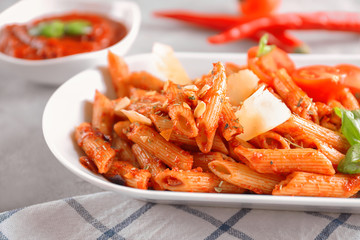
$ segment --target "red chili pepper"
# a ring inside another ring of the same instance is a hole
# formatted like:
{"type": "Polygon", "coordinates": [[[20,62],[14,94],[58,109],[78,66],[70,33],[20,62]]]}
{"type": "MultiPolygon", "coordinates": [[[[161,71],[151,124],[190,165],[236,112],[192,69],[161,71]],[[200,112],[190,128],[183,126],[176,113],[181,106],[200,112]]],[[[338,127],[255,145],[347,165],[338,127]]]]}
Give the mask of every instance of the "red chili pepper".
{"type": "MultiPolygon", "coordinates": [[[[224,31],[240,24],[244,24],[255,20],[259,17],[253,16],[234,16],[215,14],[204,14],[187,11],[177,10],[172,11],[158,11],[153,14],[158,17],[162,17],[174,19],[204,27],[212,29],[224,31]]],[[[288,52],[293,52],[304,53],[309,51],[305,44],[289,33],[282,31],[269,31],[269,44],[273,44],[284,50],[288,52]]],[[[258,41],[265,32],[260,30],[248,38],[258,41]]]]}
{"type": "Polygon", "coordinates": [[[163,17],[170,18],[201,26],[206,27],[217,30],[226,30],[230,28],[253,20],[258,17],[245,17],[233,16],[217,14],[204,14],[187,11],[177,10],[172,11],[158,11],[153,14],[158,17],[163,17]]]}
{"type": "Polygon", "coordinates": [[[360,13],[340,12],[316,12],[314,13],[289,13],[273,15],[265,17],[262,17],[246,23],[240,24],[208,39],[212,43],[223,43],[246,38],[250,37],[262,30],[268,31],[275,30],[313,30],[317,29],[326,30],[339,31],[356,32],[360,33],[360,13]]]}

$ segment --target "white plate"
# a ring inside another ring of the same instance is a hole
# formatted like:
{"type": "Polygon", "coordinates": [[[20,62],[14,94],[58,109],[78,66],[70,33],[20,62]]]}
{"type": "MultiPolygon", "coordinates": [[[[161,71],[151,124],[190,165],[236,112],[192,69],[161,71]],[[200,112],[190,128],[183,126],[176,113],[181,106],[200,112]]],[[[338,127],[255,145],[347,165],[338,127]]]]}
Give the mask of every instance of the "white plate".
{"type": "Polygon", "coordinates": [[[22,0],[4,11],[0,15],[0,30],[4,25],[16,23],[26,23],[39,17],[48,16],[76,11],[81,12],[95,13],[107,16],[112,19],[121,22],[127,27],[128,33],[122,40],[110,47],[97,51],[73,55],[59,58],[42,60],[30,60],[15,58],[4,54],[0,52],[0,72],[5,75],[12,76],[16,76],[28,80],[32,80],[43,83],[60,85],[72,76],[86,69],[102,64],[106,63],[107,52],[109,49],[119,55],[124,55],[128,50],[136,38],[140,25],[141,17],[139,8],[136,3],[128,1],[120,1],[110,0],[106,1],[100,0],[22,0]]]}
{"type": "MultiPolygon", "coordinates": [[[[93,174],[82,166],[78,160],[81,153],[74,140],[73,135],[75,127],[84,121],[91,121],[91,105],[96,88],[110,97],[114,96],[106,66],[83,71],[66,82],[52,95],[45,108],[43,116],[43,131],[45,139],[50,149],[59,161],[73,173],[96,186],[138,199],[159,203],[182,204],[194,204],[206,206],[239,207],[284,210],[296,210],[341,212],[360,213],[360,199],[319,198],[311,197],[298,197],[238,194],[194,193],[161,191],[143,190],[136,189],[114,184],[97,175],[93,174]]],[[[219,61],[225,62],[229,61],[240,64],[246,64],[246,55],[210,53],[177,53],[178,57],[191,77],[197,77],[213,68],[211,63],[219,61]]],[[[316,64],[325,64],[332,65],[340,63],[347,63],[360,65],[360,56],[330,55],[295,55],[291,57],[298,66],[316,64]]],[[[155,74],[150,54],[145,54],[127,57],[126,60],[131,70],[147,70],[155,74]]]]}

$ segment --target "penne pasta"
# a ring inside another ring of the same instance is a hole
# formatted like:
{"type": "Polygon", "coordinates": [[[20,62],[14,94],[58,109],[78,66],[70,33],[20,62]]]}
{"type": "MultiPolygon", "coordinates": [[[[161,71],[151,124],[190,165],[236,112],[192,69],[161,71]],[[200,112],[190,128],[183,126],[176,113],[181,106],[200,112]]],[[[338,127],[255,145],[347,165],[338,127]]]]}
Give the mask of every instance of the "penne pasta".
{"type": "Polygon", "coordinates": [[[105,177],[111,180],[117,176],[119,176],[124,180],[126,185],[133,188],[146,189],[148,189],[149,183],[151,176],[150,172],[148,170],[140,169],[137,168],[130,163],[125,161],[114,161],[110,169],[107,173],[104,174],[105,177]]]}
{"type": "Polygon", "coordinates": [[[223,104],[221,115],[219,122],[219,129],[223,137],[224,137],[226,141],[230,141],[231,140],[237,135],[243,132],[243,129],[239,122],[231,105],[227,100],[223,104]]]}
{"type": "Polygon", "coordinates": [[[239,155],[244,156],[247,160],[247,165],[256,171],[260,173],[279,174],[285,174],[290,173],[298,171],[323,174],[327,175],[331,175],[336,174],[331,162],[320,152],[316,150],[307,148],[299,149],[301,148],[291,149],[253,149],[245,148],[240,146],[235,149],[235,153],[239,155]]]}
{"type": "Polygon", "coordinates": [[[348,142],[345,137],[337,132],[335,132],[309,121],[297,116],[292,115],[290,119],[277,127],[273,130],[281,134],[288,134],[291,136],[301,135],[308,136],[315,138],[323,142],[325,142],[334,148],[342,153],[346,153],[346,152],[350,146],[348,142]]]}
{"type": "Polygon", "coordinates": [[[217,176],[225,181],[235,185],[252,191],[258,194],[271,194],[271,193],[277,183],[284,179],[282,177],[270,174],[261,174],[251,169],[247,166],[243,164],[239,163],[222,160],[217,160],[209,163],[208,165],[210,170],[217,176]]]}
{"type": "Polygon", "coordinates": [[[164,82],[158,78],[149,73],[145,71],[140,71],[136,72],[132,72],[128,77],[128,80],[129,84],[130,84],[136,88],[138,88],[146,90],[153,90],[159,92],[163,89],[164,82]]]}
{"type": "Polygon", "coordinates": [[[278,133],[271,131],[269,131],[257,136],[250,140],[251,143],[259,147],[259,148],[270,149],[290,149],[290,146],[288,141],[278,133]]]}
{"type": "Polygon", "coordinates": [[[173,191],[190,192],[209,192],[216,193],[214,192],[223,193],[242,193],[246,191],[239,187],[222,180],[212,173],[208,173],[191,171],[182,171],[170,170],[168,169],[156,175],[155,180],[159,185],[165,189],[173,191]]]}
{"type": "Polygon", "coordinates": [[[273,81],[275,90],[280,96],[285,103],[291,110],[294,113],[305,119],[310,120],[318,124],[319,123],[319,119],[316,106],[303,90],[295,84],[295,83],[292,79],[288,74],[285,69],[280,69],[276,74],[276,76],[273,81]]]}
{"type": "Polygon", "coordinates": [[[114,149],[111,148],[111,144],[103,139],[102,135],[93,130],[90,123],[84,122],[77,127],[75,131],[75,138],[77,143],[83,150],[86,154],[96,165],[98,169],[99,173],[105,173],[109,170],[114,158],[116,153],[114,149]]]}
{"type": "Polygon", "coordinates": [[[357,193],[360,189],[360,175],[355,175],[337,174],[330,176],[301,172],[295,172],[289,175],[288,175],[286,179],[280,182],[275,188],[272,193],[274,195],[301,196],[324,197],[350,197],[357,193]]]}
{"type": "Polygon", "coordinates": [[[97,129],[105,135],[107,136],[111,136],[114,122],[114,110],[112,102],[105,96],[98,91],[96,89],[93,107],[92,122],[92,127],[97,129]]]}
{"type": "Polygon", "coordinates": [[[219,152],[212,152],[206,153],[197,152],[193,153],[193,168],[197,168],[199,167],[205,172],[210,172],[210,170],[208,167],[208,163],[215,160],[223,160],[223,155],[219,152]]]}
{"type": "Polygon", "coordinates": [[[358,109],[360,108],[360,106],[356,98],[351,92],[348,88],[344,88],[337,92],[337,96],[334,97],[340,102],[342,106],[349,110],[353,110],[358,109]]]}
{"type": "Polygon", "coordinates": [[[161,135],[151,128],[141,124],[135,123],[130,126],[131,130],[127,133],[127,137],[132,141],[136,143],[145,150],[151,154],[158,158],[167,165],[172,168],[176,167],[183,170],[191,170],[193,162],[193,157],[189,153],[175,145],[165,140],[161,135]]]}
{"type": "Polygon", "coordinates": [[[139,167],[139,165],[131,149],[131,145],[128,143],[127,139],[125,139],[119,136],[115,133],[113,135],[112,148],[116,151],[116,155],[117,159],[131,163],[133,166],[138,167],[139,167]]]}
{"type": "Polygon", "coordinates": [[[226,89],[226,80],[225,69],[223,65],[219,62],[214,65],[211,77],[206,83],[211,87],[201,99],[206,105],[206,110],[201,116],[196,119],[196,121],[199,131],[198,135],[196,137],[196,141],[198,146],[201,151],[205,153],[210,151],[212,147],[214,138],[223,104],[222,104],[225,99],[226,89]]]}
{"type": "Polygon", "coordinates": [[[173,123],[174,128],[182,134],[191,138],[198,136],[198,129],[196,126],[192,110],[184,96],[184,94],[180,86],[175,84],[170,81],[169,80],[166,84],[165,90],[168,102],[169,115],[173,123]]]}
{"type": "Polygon", "coordinates": [[[151,173],[152,177],[152,181],[153,187],[156,190],[163,190],[163,188],[158,185],[155,181],[154,179],[159,173],[165,171],[166,167],[160,160],[144,150],[138,144],[134,144],[132,147],[132,151],[138,161],[139,164],[142,169],[146,169],[147,170],[151,173]]]}
{"type": "Polygon", "coordinates": [[[128,81],[129,71],[128,67],[124,60],[119,56],[115,54],[110,51],[108,51],[108,62],[109,70],[113,86],[117,96],[120,97],[124,97],[128,95],[129,89],[128,81]]]}

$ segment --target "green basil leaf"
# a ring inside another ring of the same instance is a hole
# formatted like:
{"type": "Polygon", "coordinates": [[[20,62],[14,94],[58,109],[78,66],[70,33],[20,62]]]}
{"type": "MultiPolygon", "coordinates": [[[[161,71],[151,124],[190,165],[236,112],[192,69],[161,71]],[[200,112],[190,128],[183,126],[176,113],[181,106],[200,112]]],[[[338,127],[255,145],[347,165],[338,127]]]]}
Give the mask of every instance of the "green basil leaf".
{"type": "Polygon", "coordinates": [[[89,21],[81,20],[74,20],[66,22],[65,29],[65,34],[70,35],[82,35],[90,33],[92,29],[91,24],[89,21]]]}
{"type": "Polygon", "coordinates": [[[340,117],[341,117],[342,121],[341,131],[351,145],[359,144],[360,142],[360,109],[356,110],[351,110],[353,111],[337,108],[334,108],[335,113],[340,117]]]}
{"type": "Polygon", "coordinates": [[[58,20],[54,20],[52,21],[44,22],[40,23],[34,27],[29,30],[29,34],[34,36],[38,36],[41,35],[41,36],[58,38],[63,36],[64,34],[64,29],[65,25],[62,21],[58,20]]]}
{"type": "Polygon", "coordinates": [[[352,146],[351,146],[348,151],[344,159],[340,161],[340,162],[337,169],[339,172],[349,174],[356,174],[360,173],[360,144],[356,144],[352,146]]]}
{"type": "Polygon", "coordinates": [[[260,57],[265,55],[272,51],[274,49],[275,45],[267,45],[268,41],[268,34],[264,34],[259,41],[258,51],[257,53],[257,57],[260,57]]]}

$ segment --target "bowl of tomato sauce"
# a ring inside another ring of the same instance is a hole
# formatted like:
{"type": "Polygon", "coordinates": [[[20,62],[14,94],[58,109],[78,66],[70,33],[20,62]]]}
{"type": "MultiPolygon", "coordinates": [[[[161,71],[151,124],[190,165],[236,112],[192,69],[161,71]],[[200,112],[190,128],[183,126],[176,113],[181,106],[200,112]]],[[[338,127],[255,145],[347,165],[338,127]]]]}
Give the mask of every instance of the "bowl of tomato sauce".
{"type": "Polygon", "coordinates": [[[129,50],[137,35],[140,25],[141,17],[139,8],[136,3],[128,1],[75,0],[22,0],[0,14],[0,73],[6,75],[49,84],[61,84],[70,77],[83,70],[93,66],[106,63],[106,57],[109,50],[119,55],[124,55],[129,50]]]}

